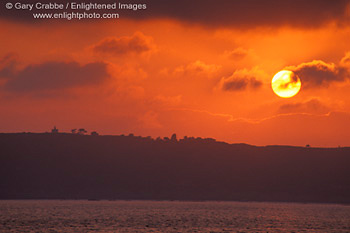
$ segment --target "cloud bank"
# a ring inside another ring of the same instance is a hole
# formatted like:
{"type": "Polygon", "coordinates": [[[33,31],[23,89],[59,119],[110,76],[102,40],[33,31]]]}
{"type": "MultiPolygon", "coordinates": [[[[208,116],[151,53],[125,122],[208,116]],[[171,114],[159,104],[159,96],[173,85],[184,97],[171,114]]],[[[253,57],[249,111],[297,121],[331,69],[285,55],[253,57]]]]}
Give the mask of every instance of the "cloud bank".
{"type": "MultiPolygon", "coordinates": [[[[348,19],[347,12],[349,0],[282,0],[267,0],[263,1],[259,0],[223,0],[219,1],[213,0],[196,0],[192,1],[182,0],[173,1],[155,0],[147,0],[147,9],[142,11],[124,11],[120,12],[123,18],[128,18],[141,20],[150,19],[171,19],[183,22],[218,27],[254,27],[261,26],[274,27],[284,25],[303,27],[316,27],[332,21],[336,21],[340,23],[347,23],[348,19]]],[[[19,14],[13,10],[6,10],[4,4],[0,9],[0,17],[10,20],[26,22],[34,22],[31,11],[23,11],[19,14]]],[[[126,0],[122,3],[145,3],[144,1],[138,0],[126,0]]],[[[66,3],[66,1],[61,0],[57,0],[56,3],[66,3]]],[[[103,3],[115,3],[111,0],[107,0],[103,3]]],[[[25,3],[34,3],[37,1],[29,0],[25,3]]],[[[44,0],[41,2],[49,2],[48,0],[44,0]]]]}
{"type": "Polygon", "coordinates": [[[67,88],[102,84],[109,76],[107,69],[107,64],[98,62],[81,65],[76,62],[47,62],[34,65],[30,65],[20,70],[11,69],[10,72],[7,66],[0,70],[0,74],[3,74],[3,78],[7,80],[1,89],[12,92],[33,92],[42,91],[61,90],[67,88]],[[6,70],[6,76],[4,71],[4,70],[6,70]]]}
{"type": "Polygon", "coordinates": [[[331,83],[336,82],[342,82],[350,77],[349,60],[349,53],[341,60],[339,64],[329,63],[319,60],[314,60],[311,62],[302,63],[296,66],[291,66],[285,68],[296,73],[300,78],[302,82],[304,88],[328,87],[331,83]]]}

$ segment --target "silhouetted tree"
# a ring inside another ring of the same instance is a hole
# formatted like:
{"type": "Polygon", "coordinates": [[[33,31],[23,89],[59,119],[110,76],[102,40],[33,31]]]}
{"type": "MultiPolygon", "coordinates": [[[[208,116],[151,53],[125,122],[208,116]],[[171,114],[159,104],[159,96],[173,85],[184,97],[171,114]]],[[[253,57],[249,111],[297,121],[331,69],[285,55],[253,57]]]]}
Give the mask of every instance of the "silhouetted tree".
{"type": "Polygon", "coordinates": [[[71,130],[72,134],[76,134],[77,129],[73,129],[71,130]]]}
{"type": "Polygon", "coordinates": [[[98,136],[99,134],[95,131],[94,131],[90,133],[92,134],[90,135],[94,136],[98,136]]]}
{"type": "Polygon", "coordinates": [[[175,133],[171,136],[171,139],[170,140],[174,142],[177,142],[177,137],[175,133]]]}
{"type": "Polygon", "coordinates": [[[78,130],[78,134],[83,135],[88,132],[83,128],[82,128],[78,130]]]}
{"type": "Polygon", "coordinates": [[[210,138],[205,138],[204,140],[208,142],[216,142],[216,139],[210,138]]]}
{"type": "Polygon", "coordinates": [[[56,127],[55,125],[54,127],[51,131],[51,133],[53,133],[54,134],[59,132],[57,128],[56,127]]]}

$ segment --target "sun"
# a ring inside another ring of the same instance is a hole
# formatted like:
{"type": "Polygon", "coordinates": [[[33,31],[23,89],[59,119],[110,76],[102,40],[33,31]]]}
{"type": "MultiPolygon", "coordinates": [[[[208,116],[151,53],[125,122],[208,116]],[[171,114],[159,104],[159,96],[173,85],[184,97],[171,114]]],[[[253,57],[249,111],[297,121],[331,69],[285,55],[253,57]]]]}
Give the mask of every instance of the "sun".
{"type": "Polygon", "coordinates": [[[294,72],[287,70],[282,70],[277,73],[273,78],[271,83],[274,93],[280,97],[285,98],[290,98],[294,96],[300,91],[301,87],[301,83],[300,79],[294,72]]]}

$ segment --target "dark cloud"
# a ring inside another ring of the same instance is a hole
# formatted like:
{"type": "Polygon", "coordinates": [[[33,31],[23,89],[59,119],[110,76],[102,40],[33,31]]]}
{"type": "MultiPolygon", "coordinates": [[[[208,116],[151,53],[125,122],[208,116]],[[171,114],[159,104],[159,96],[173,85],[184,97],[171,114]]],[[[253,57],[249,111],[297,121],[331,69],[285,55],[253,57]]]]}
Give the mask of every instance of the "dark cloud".
{"type": "Polygon", "coordinates": [[[347,68],[341,65],[336,65],[332,63],[326,63],[322,61],[318,60],[313,60],[315,61],[299,64],[301,65],[289,67],[285,68],[293,71],[300,77],[304,88],[309,88],[323,86],[327,87],[331,82],[340,82],[345,80],[349,75],[347,68]]]}
{"type": "Polygon", "coordinates": [[[236,77],[232,76],[226,79],[225,78],[221,80],[221,89],[225,91],[237,91],[244,90],[248,88],[256,89],[262,86],[262,82],[253,77],[236,77]]]}
{"type": "Polygon", "coordinates": [[[250,86],[255,89],[260,87],[262,86],[262,82],[261,81],[256,79],[257,78],[250,78],[249,81],[250,86]]]}
{"type": "Polygon", "coordinates": [[[229,80],[225,80],[223,83],[222,88],[224,91],[236,91],[244,89],[246,89],[248,85],[248,79],[233,79],[229,80]]]}
{"type": "Polygon", "coordinates": [[[160,16],[174,18],[185,21],[208,25],[245,27],[285,25],[304,26],[318,26],[331,20],[343,20],[345,16],[346,7],[349,2],[348,0],[292,0],[267,0],[263,1],[259,0],[224,0],[218,1],[214,0],[188,1],[184,0],[174,1],[152,0],[150,6],[151,10],[150,13],[154,16],[160,16]]]}
{"type": "MultiPolygon", "coordinates": [[[[106,63],[90,63],[85,65],[81,65],[75,62],[48,62],[35,65],[30,65],[20,70],[11,70],[11,72],[7,72],[6,82],[2,87],[3,90],[14,92],[33,92],[42,91],[61,90],[67,88],[101,84],[104,81],[109,77],[106,63]]],[[[5,67],[0,73],[2,73],[5,67]]]]}
{"type": "Polygon", "coordinates": [[[319,100],[314,98],[304,102],[291,103],[282,105],[279,108],[279,112],[282,113],[307,113],[320,114],[324,114],[330,112],[330,108],[324,104],[319,100]]]}
{"type": "MultiPolygon", "coordinates": [[[[348,0],[263,0],[196,0],[192,1],[184,0],[169,1],[159,0],[150,0],[146,1],[136,0],[126,0],[122,3],[147,3],[147,9],[140,11],[118,11],[123,18],[130,18],[143,20],[146,19],[157,19],[162,18],[179,20],[183,22],[194,23],[208,26],[239,27],[247,27],[266,26],[270,27],[284,25],[288,25],[302,27],[316,27],[334,20],[340,23],[347,22],[348,19],[346,15],[348,0]]],[[[33,21],[32,12],[25,11],[5,10],[5,4],[7,1],[2,3],[0,17],[15,20],[21,20],[24,22],[33,21]]],[[[105,0],[104,3],[113,3],[116,1],[110,0],[105,0]]],[[[61,2],[66,3],[66,1],[60,0],[56,0],[57,3],[61,2]]],[[[26,2],[37,2],[33,0],[27,0],[26,2]]],[[[44,0],[41,2],[48,2],[50,1],[44,0]]],[[[13,0],[8,0],[11,2],[16,2],[13,0]]]]}
{"type": "Polygon", "coordinates": [[[1,59],[0,60],[0,79],[3,78],[8,77],[12,75],[15,68],[17,62],[17,58],[16,54],[11,53],[6,55],[1,59]]]}
{"type": "Polygon", "coordinates": [[[258,68],[254,68],[250,70],[247,69],[237,70],[230,76],[221,78],[219,85],[220,89],[224,91],[233,91],[231,92],[238,91],[248,89],[248,88],[253,89],[257,89],[261,87],[263,83],[258,79],[264,76],[264,72],[258,69],[258,68]]]}
{"type": "Polygon", "coordinates": [[[117,38],[107,38],[103,40],[94,46],[93,47],[93,51],[97,53],[101,53],[114,55],[135,54],[141,54],[152,51],[155,46],[153,43],[152,38],[146,36],[140,32],[136,32],[133,36],[128,36],[117,38]]]}

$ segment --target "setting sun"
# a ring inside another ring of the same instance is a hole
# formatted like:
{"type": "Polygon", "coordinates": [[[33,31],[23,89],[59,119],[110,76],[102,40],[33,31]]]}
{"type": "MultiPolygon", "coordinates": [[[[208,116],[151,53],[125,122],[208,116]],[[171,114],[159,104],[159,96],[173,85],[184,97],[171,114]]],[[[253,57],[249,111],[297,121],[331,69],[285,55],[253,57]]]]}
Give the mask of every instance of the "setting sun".
{"type": "Polygon", "coordinates": [[[301,82],[299,78],[294,72],[286,70],[282,70],[275,75],[272,80],[272,88],[275,94],[283,98],[290,98],[296,95],[300,90],[301,86],[301,82]]]}

